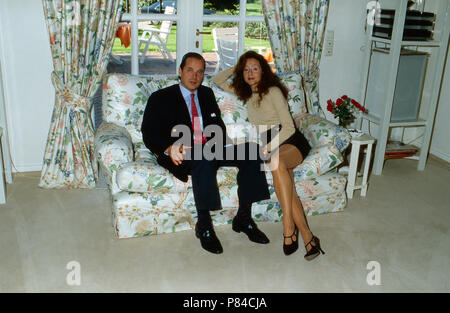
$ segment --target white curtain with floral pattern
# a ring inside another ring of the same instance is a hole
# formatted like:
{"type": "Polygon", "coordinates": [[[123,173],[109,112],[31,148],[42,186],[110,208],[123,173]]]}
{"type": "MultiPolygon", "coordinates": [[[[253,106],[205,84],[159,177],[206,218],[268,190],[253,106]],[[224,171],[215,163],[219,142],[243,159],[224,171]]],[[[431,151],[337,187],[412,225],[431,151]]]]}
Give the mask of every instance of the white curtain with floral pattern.
{"type": "Polygon", "coordinates": [[[97,177],[97,163],[94,152],[94,130],[91,118],[92,103],[91,98],[99,87],[109,59],[121,10],[122,0],[42,0],[49,36],[54,69],[51,78],[56,91],[54,108],[44,155],[44,159],[39,186],[45,188],[94,188],[97,177]]]}
{"type": "Polygon", "coordinates": [[[306,104],[309,112],[325,117],[320,105],[319,98],[319,88],[318,84],[319,76],[319,66],[320,62],[329,3],[329,0],[262,0],[262,6],[269,38],[273,53],[275,64],[279,72],[295,71],[299,70],[303,79],[303,86],[306,96],[306,104]]]}

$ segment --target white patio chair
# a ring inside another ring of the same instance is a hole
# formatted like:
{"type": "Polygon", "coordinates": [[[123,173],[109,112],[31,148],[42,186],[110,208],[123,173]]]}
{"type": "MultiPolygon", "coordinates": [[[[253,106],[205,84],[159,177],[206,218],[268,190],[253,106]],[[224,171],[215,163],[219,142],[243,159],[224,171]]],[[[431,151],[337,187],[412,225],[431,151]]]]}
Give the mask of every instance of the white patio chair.
{"type": "MultiPolygon", "coordinates": [[[[171,21],[162,21],[160,29],[155,28],[150,26],[147,22],[142,22],[138,23],[138,29],[143,31],[139,41],[140,63],[143,63],[144,61],[150,45],[156,45],[164,58],[168,58],[171,62],[175,62],[173,58],[167,47],[167,44],[173,22],[171,21]],[[144,50],[141,50],[141,45],[145,44],[144,50]]],[[[167,6],[165,9],[164,14],[172,14],[175,12],[175,8],[171,6],[167,6]]]]}
{"type": "Polygon", "coordinates": [[[218,48],[218,53],[220,56],[220,61],[216,69],[220,67],[220,71],[225,70],[232,67],[237,64],[238,58],[238,44],[237,40],[229,40],[221,38],[217,38],[218,48]]]}
{"type": "Polygon", "coordinates": [[[238,30],[237,26],[232,28],[213,28],[212,33],[215,46],[214,50],[217,55],[217,65],[214,73],[224,70],[233,66],[237,63],[238,44],[238,30]],[[226,48],[222,49],[222,44],[226,48]]]}
{"type": "MultiPolygon", "coordinates": [[[[216,52],[218,61],[216,66],[215,73],[225,70],[237,64],[238,58],[238,30],[237,26],[232,28],[213,28],[212,33],[215,46],[214,52],[216,52]]],[[[263,46],[250,46],[245,48],[245,50],[257,50],[258,54],[263,54],[263,50],[266,50],[267,48],[263,46]]]]}

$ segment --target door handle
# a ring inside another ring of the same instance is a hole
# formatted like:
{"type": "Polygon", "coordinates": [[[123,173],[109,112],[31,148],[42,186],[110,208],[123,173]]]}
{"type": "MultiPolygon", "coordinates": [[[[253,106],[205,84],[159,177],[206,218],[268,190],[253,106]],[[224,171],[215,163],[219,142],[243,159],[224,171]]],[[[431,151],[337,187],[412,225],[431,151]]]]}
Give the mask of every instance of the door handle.
{"type": "Polygon", "coordinates": [[[196,29],[196,36],[199,36],[201,34],[211,34],[211,32],[202,32],[198,30],[200,29],[196,29]]]}

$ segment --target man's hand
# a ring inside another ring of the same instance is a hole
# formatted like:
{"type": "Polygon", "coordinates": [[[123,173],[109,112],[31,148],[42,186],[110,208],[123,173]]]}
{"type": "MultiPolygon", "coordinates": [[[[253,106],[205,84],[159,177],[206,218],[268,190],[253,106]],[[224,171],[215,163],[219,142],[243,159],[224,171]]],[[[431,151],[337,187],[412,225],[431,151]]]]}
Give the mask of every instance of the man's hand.
{"type": "Polygon", "coordinates": [[[168,154],[172,161],[176,166],[180,165],[183,161],[185,157],[186,153],[186,149],[192,148],[190,146],[178,145],[173,145],[170,146],[164,151],[168,154]]]}

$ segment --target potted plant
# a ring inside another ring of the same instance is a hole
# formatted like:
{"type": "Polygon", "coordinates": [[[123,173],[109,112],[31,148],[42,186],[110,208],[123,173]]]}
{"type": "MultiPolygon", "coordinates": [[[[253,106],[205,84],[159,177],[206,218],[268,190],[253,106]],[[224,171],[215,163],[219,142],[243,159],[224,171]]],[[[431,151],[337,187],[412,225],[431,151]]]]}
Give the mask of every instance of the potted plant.
{"type": "Polygon", "coordinates": [[[339,125],[345,128],[354,121],[355,117],[354,113],[360,111],[363,113],[367,113],[366,108],[362,106],[355,100],[350,98],[346,95],[339,98],[334,102],[331,99],[327,100],[327,110],[333,114],[335,118],[339,119],[339,125]]]}

